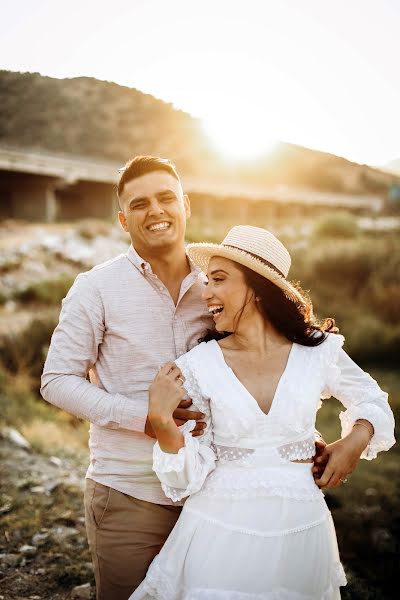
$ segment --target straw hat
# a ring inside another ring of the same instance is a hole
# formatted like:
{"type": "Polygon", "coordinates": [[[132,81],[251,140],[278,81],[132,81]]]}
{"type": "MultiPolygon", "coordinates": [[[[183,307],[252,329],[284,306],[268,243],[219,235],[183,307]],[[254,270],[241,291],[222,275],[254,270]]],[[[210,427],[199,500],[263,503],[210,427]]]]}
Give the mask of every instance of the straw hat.
{"type": "Polygon", "coordinates": [[[262,228],[245,225],[240,225],[234,227],[230,230],[221,244],[203,243],[194,243],[187,246],[188,257],[206,273],[209,261],[213,256],[224,257],[247,267],[265,277],[283,290],[286,296],[295,302],[304,303],[304,298],[286,278],[291,264],[290,254],[283,244],[270,232],[262,228]]]}

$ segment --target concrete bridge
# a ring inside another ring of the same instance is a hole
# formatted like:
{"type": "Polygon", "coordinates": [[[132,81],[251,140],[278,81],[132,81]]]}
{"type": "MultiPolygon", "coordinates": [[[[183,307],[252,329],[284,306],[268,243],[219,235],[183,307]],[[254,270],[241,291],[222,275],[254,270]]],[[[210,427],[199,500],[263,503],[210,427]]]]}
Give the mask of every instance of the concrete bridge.
{"type": "MultiPolygon", "coordinates": [[[[118,209],[115,186],[119,176],[118,169],[121,165],[117,163],[55,153],[0,146],[0,219],[11,218],[50,222],[86,218],[110,218],[115,216],[118,209]]],[[[185,191],[191,196],[193,212],[207,219],[218,218],[229,213],[243,223],[251,212],[274,217],[290,210],[291,216],[336,208],[344,208],[358,212],[378,212],[383,208],[384,200],[379,196],[366,196],[328,193],[282,186],[269,186],[210,181],[204,179],[183,176],[182,180],[185,191]]]]}
{"type": "Polygon", "coordinates": [[[20,218],[30,220],[42,220],[50,222],[57,220],[68,220],[78,216],[108,217],[115,213],[117,206],[114,190],[118,177],[119,164],[53,153],[48,153],[0,146],[0,217],[20,218]]]}

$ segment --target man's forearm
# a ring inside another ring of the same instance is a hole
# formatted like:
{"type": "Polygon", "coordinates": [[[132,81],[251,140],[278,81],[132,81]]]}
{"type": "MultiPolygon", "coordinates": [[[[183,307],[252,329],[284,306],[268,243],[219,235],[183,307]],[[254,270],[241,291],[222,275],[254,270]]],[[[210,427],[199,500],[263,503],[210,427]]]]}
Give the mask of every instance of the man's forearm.
{"type": "Polygon", "coordinates": [[[144,432],[147,413],[147,404],[140,405],[132,399],[120,394],[111,394],[99,388],[82,377],[71,374],[60,374],[50,373],[45,370],[42,377],[41,394],[45,400],[63,410],[97,425],[114,429],[121,428],[139,432],[144,432]]]}

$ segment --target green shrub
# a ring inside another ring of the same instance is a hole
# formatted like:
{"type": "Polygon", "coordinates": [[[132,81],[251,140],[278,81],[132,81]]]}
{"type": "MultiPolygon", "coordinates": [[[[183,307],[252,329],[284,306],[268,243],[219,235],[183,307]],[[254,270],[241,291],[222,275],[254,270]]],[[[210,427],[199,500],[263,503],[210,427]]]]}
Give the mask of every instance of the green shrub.
{"type": "Polygon", "coordinates": [[[31,284],[24,289],[15,294],[15,298],[23,302],[31,302],[35,301],[53,305],[58,305],[67,294],[74,280],[74,278],[69,275],[63,275],[55,279],[44,280],[31,284]]]}
{"type": "Polygon", "coordinates": [[[0,423],[10,426],[18,427],[22,424],[42,416],[43,408],[41,401],[36,397],[32,391],[32,379],[21,375],[12,377],[3,370],[0,370],[0,423]]]}
{"type": "Polygon", "coordinates": [[[369,301],[371,306],[382,319],[388,323],[395,324],[400,324],[400,284],[395,282],[385,286],[378,281],[372,284],[369,293],[369,301]]]}
{"type": "Polygon", "coordinates": [[[340,238],[354,238],[358,236],[360,232],[360,229],[356,217],[350,213],[344,212],[333,212],[319,218],[314,225],[313,232],[313,236],[319,238],[329,237],[340,238]]]}
{"type": "Polygon", "coordinates": [[[370,276],[374,269],[373,258],[367,248],[360,245],[347,245],[343,244],[338,246],[329,245],[313,255],[309,267],[310,271],[309,276],[312,280],[313,287],[329,289],[331,293],[346,294],[350,300],[359,295],[368,283],[370,276]]]}
{"type": "Polygon", "coordinates": [[[0,337],[0,364],[8,373],[13,374],[23,373],[32,378],[39,386],[38,382],[41,374],[52,334],[57,322],[53,319],[34,319],[26,329],[21,332],[4,335],[0,337]]]}

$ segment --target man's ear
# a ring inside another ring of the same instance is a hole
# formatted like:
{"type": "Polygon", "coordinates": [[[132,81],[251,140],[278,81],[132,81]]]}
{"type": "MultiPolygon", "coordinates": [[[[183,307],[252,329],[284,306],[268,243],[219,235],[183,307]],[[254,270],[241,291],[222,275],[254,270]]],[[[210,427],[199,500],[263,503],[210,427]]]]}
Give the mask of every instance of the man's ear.
{"type": "Polygon", "coordinates": [[[129,232],[126,218],[123,212],[122,211],[118,211],[118,219],[122,228],[125,232],[129,232]]]}
{"type": "Polygon", "coordinates": [[[186,217],[187,219],[190,218],[191,214],[191,209],[190,202],[189,198],[187,194],[184,194],[183,199],[184,206],[185,210],[186,217]]]}

